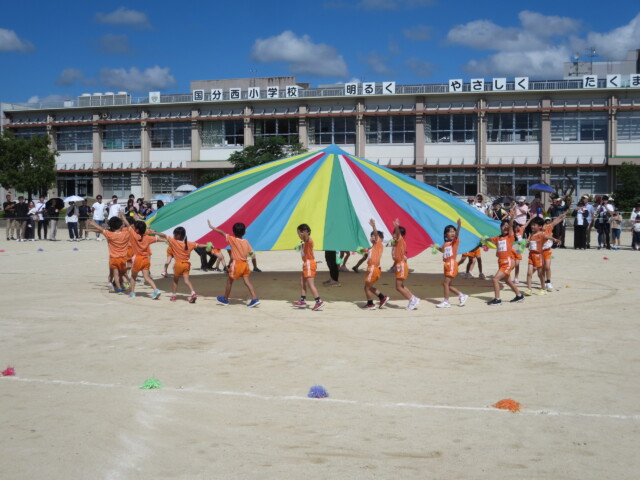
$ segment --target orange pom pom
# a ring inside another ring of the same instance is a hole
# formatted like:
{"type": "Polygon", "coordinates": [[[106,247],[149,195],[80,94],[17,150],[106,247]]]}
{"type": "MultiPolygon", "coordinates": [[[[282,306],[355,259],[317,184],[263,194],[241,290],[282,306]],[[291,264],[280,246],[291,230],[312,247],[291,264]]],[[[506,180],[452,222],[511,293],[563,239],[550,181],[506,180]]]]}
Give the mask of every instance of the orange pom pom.
{"type": "Polygon", "coordinates": [[[519,412],[520,410],[520,403],[514,400],[510,399],[503,399],[491,406],[498,409],[508,410],[512,412],[519,412]]]}

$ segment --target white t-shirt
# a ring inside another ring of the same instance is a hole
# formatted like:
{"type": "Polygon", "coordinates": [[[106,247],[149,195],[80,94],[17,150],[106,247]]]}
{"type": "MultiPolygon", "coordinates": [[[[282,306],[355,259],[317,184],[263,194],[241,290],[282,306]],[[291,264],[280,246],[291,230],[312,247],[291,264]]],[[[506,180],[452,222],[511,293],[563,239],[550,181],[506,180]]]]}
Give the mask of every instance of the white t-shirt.
{"type": "Polygon", "coordinates": [[[520,225],[524,225],[527,221],[527,214],[529,211],[529,207],[525,204],[521,205],[519,203],[516,207],[516,215],[514,219],[514,221],[520,225]]]}
{"type": "Polygon", "coordinates": [[[109,204],[109,209],[108,218],[111,219],[111,218],[119,216],[119,214],[121,210],[121,206],[118,204],[111,204],[113,203],[109,204]]]}
{"type": "Polygon", "coordinates": [[[92,205],[93,213],[93,220],[96,221],[104,221],[105,215],[105,210],[106,206],[104,203],[100,202],[96,202],[92,205]]]}
{"type": "Polygon", "coordinates": [[[35,204],[36,212],[38,216],[38,220],[41,221],[43,221],[44,220],[43,213],[45,211],[46,205],[45,203],[41,203],[39,202],[35,204]]]}

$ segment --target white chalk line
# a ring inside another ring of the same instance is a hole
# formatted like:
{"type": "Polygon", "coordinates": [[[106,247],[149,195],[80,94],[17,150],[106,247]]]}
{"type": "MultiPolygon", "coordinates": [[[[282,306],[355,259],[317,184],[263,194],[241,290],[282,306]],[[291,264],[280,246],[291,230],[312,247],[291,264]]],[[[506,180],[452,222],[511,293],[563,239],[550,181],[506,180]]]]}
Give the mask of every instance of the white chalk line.
{"type": "MultiPolygon", "coordinates": [[[[508,411],[491,407],[478,407],[396,402],[383,403],[377,402],[364,402],[356,400],[329,398],[317,399],[300,396],[284,396],[266,395],[249,392],[222,391],[179,387],[171,390],[166,389],[163,391],[178,392],[186,392],[198,394],[210,394],[224,396],[243,397],[268,401],[301,401],[305,402],[318,401],[337,404],[358,405],[375,408],[401,408],[482,412],[501,413],[513,413],[508,411]]],[[[640,421],[640,415],[567,412],[548,410],[525,410],[518,411],[518,415],[541,416],[539,415],[553,416],[632,420],[640,421]]],[[[94,382],[39,379],[30,379],[22,377],[13,376],[2,379],[23,382],[53,384],[75,386],[87,386],[103,388],[118,388],[137,389],[137,387],[127,386],[119,384],[98,383],[94,382]]]]}

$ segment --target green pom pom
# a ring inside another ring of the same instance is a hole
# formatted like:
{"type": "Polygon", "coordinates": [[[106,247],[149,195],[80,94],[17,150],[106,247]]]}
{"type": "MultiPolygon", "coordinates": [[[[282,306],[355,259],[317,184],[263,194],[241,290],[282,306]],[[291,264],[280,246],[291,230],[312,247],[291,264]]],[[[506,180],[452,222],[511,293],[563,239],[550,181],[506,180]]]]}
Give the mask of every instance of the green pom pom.
{"type": "Polygon", "coordinates": [[[213,250],[213,246],[212,242],[208,242],[206,245],[206,250],[207,252],[211,252],[212,248],[213,250]]]}
{"type": "Polygon", "coordinates": [[[336,264],[339,265],[341,265],[343,262],[342,258],[339,258],[339,256],[336,260],[336,264]]]}
{"type": "Polygon", "coordinates": [[[255,251],[254,253],[253,251],[249,253],[248,256],[248,257],[253,258],[255,257],[255,251]]]}
{"type": "Polygon", "coordinates": [[[154,378],[151,378],[147,380],[138,388],[143,389],[157,389],[162,388],[162,384],[158,379],[154,378]]]}
{"type": "Polygon", "coordinates": [[[431,247],[431,253],[434,255],[439,253],[439,249],[442,247],[438,244],[433,244],[431,247]]]}
{"type": "Polygon", "coordinates": [[[357,251],[358,254],[362,255],[366,253],[366,249],[363,247],[358,247],[356,251],[357,251]]]}
{"type": "Polygon", "coordinates": [[[300,252],[302,248],[302,244],[300,243],[301,244],[297,244],[294,248],[296,251],[300,252]]]}

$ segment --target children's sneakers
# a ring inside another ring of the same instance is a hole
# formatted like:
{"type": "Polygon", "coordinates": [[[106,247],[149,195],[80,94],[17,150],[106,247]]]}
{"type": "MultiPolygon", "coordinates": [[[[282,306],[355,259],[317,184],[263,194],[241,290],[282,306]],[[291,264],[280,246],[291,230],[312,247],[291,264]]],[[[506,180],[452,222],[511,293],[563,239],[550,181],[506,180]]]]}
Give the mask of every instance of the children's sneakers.
{"type": "Polygon", "coordinates": [[[253,298],[247,305],[247,307],[251,308],[255,307],[260,304],[260,300],[257,298],[253,298]]]}
{"type": "Polygon", "coordinates": [[[171,296],[169,300],[172,302],[173,302],[177,301],[177,297],[174,295],[172,296],[171,296]]]}
{"type": "Polygon", "coordinates": [[[193,293],[189,299],[189,303],[196,303],[197,298],[197,294],[193,293]]]}
{"type": "Polygon", "coordinates": [[[373,310],[377,309],[376,305],[372,303],[367,303],[362,308],[366,310],[373,310]]]}
{"type": "Polygon", "coordinates": [[[487,301],[487,305],[492,306],[498,306],[502,305],[502,303],[501,299],[497,298],[494,298],[494,299],[488,302],[487,301]]]}
{"type": "Polygon", "coordinates": [[[130,298],[136,298],[136,294],[135,292],[131,292],[129,295],[130,298]]]}
{"type": "Polygon", "coordinates": [[[445,300],[435,306],[438,308],[450,308],[451,306],[449,302],[450,301],[445,300]]]}
{"type": "Polygon", "coordinates": [[[388,302],[389,301],[389,297],[384,295],[382,299],[380,299],[379,308],[383,308],[388,302]]]}
{"type": "Polygon", "coordinates": [[[151,297],[154,300],[159,298],[161,294],[161,291],[159,289],[155,289],[151,297]]]}
{"type": "Polygon", "coordinates": [[[469,297],[469,295],[465,294],[463,294],[459,296],[459,306],[462,307],[464,306],[466,302],[469,297]]]}
{"type": "Polygon", "coordinates": [[[293,302],[293,306],[299,308],[306,308],[307,306],[307,305],[306,301],[302,300],[297,300],[299,301],[293,302]]]}
{"type": "Polygon", "coordinates": [[[546,282],[546,290],[549,292],[553,292],[554,290],[554,288],[551,282],[549,281],[550,282],[546,282]]]}
{"type": "Polygon", "coordinates": [[[407,310],[415,310],[418,305],[420,301],[420,300],[418,297],[414,296],[412,296],[408,304],[405,308],[407,310]]]}
{"type": "Polygon", "coordinates": [[[517,295],[511,300],[510,299],[510,303],[522,303],[524,300],[524,296],[521,292],[521,294],[517,295]]]}
{"type": "Polygon", "coordinates": [[[524,295],[529,296],[533,295],[533,293],[531,289],[528,289],[524,291],[524,295]]]}
{"type": "Polygon", "coordinates": [[[216,299],[219,305],[220,304],[226,306],[230,305],[229,304],[229,300],[226,298],[222,296],[217,296],[216,299]]]}
{"type": "Polygon", "coordinates": [[[547,291],[542,288],[540,290],[536,292],[536,295],[543,296],[541,295],[546,295],[547,291]]]}
{"type": "Polygon", "coordinates": [[[116,288],[115,293],[119,295],[123,295],[125,293],[123,289],[117,289],[116,288]]]}
{"type": "Polygon", "coordinates": [[[515,284],[519,284],[520,282],[518,278],[515,278],[514,281],[515,284]]]}
{"type": "Polygon", "coordinates": [[[312,308],[312,311],[319,311],[325,304],[325,302],[320,300],[320,301],[315,302],[315,304],[312,308]]]}
{"type": "Polygon", "coordinates": [[[480,273],[478,277],[478,278],[483,280],[487,278],[486,277],[484,273],[480,273]]]}

